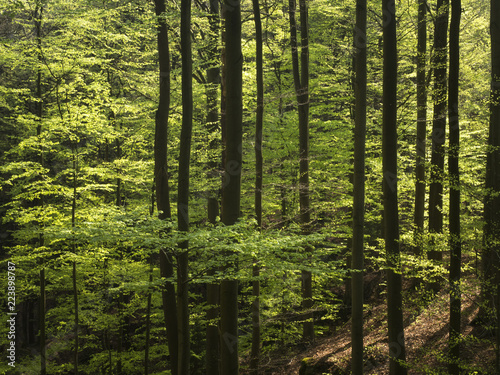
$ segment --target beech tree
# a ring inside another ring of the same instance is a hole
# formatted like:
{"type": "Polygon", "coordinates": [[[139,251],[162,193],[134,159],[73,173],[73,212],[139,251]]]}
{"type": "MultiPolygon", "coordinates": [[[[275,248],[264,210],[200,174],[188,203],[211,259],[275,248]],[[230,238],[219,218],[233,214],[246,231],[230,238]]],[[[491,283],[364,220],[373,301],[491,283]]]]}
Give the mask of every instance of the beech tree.
{"type": "Polygon", "coordinates": [[[383,26],[383,123],[382,146],[383,168],[383,203],[384,207],[383,220],[384,235],[387,263],[387,316],[390,364],[389,369],[391,375],[399,375],[408,373],[405,364],[406,359],[402,304],[402,281],[399,236],[398,192],[397,149],[397,71],[398,67],[397,54],[396,9],[394,0],[382,0],[383,26]]]}
{"type": "MultiPolygon", "coordinates": [[[[182,81],[182,124],[180,140],[178,184],[177,221],[179,231],[187,233],[189,229],[190,153],[192,130],[193,108],[192,79],[193,80],[191,42],[191,0],[181,0],[181,33],[182,81]]],[[[188,375],[190,371],[190,345],[189,308],[189,283],[188,256],[189,244],[188,240],[184,240],[179,244],[180,252],[178,256],[177,281],[178,325],[178,348],[179,352],[178,369],[178,375],[188,375]]]]}
{"type": "MultiPolygon", "coordinates": [[[[209,33],[210,46],[208,50],[208,59],[211,63],[207,70],[207,115],[206,119],[207,127],[207,132],[212,135],[218,132],[220,127],[218,101],[218,88],[220,84],[220,55],[218,49],[220,29],[219,24],[220,20],[219,11],[219,1],[209,1],[209,11],[210,34],[209,33]]],[[[206,375],[219,375],[219,362],[220,342],[218,322],[219,314],[219,283],[215,281],[207,284],[207,304],[211,307],[207,310],[206,317],[208,322],[206,336],[206,375]]],[[[208,191],[207,208],[208,221],[215,226],[219,213],[219,188],[208,191]]],[[[220,160],[213,155],[209,155],[210,159],[208,166],[208,178],[213,179],[218,177],[218,172],[220,160]]],[[[220,142],[215,138],[209,142],[209,151],[216,152],[220,147],[220,142]]],[[[210,274],[215,274],[215,269],[209,271],[210,274]]]]}
{"type": "Polygon", "coordinates": [[[491,49],[491,82],[490,105],[490,115],[486,171],[486,192],[484,208],[485,225],[484,230],[484,241],[485,245],[483,257],[483,284],[482,293],[484,301],[488,306],[482,314],[484,321],[489,317],[493,318],[491,311],[496,311],[496,355],[497,359],[496,372],[500,371],[500,304],[499,300],[500,292],[500,248],[498,240],[500,231],[500,146],[500,21],[500,0],[491,0],[490,27],[491,49]]]}
{"type": "MultiPolygon", "coordinates": [[[[435,21],[433,70],[434,72],[434,90],[433,94],[434,108],[434,112],[432,132],[432,147],[429,200],[429,233],[442,234],[443,230],[443,189],[444,167],[444,146],[446,130],[447,106],[447,38],[449,11],[449,0],[438,0],[437,5],[435,21]]],[[[428,254],[428,259],[438,260],[442,260],[442,252],[433,248],[428,254]]],[[[433,246],[437,246],[437,242],[433,242],[433,246]]]]}
{"type": "Polygon", "coordinates": [[[363,292],[364,258],[364,238],[365,186],[365,151],[366,129],[366,97],[367,75],[367,43],[366,30],[367,8],[366,0],[358,0],[356,6],[356,23],[354,31],[354,42],[355,54],[354,58],[355,74],[354,82],[355,100],[354,158],[353,203],[353,233],[351,262],[352,266],[352,319],[351,323],[352,357],[352,373],[356,375],[363,374],[364,363],[363,358],[363,310],[364,296],[363,292]]]}
{"type": "MultiPolygon", "coordinates": [[[[264,96],[263,67],[263,48],[262,25],[260,11],[259,0],[252,0],[256,35],[256,65],[257,87],[257,101],[255,131],[255,190],[255,213],[257,222],[258,230],[262,230],[262,200],[263,178],[263,156],[262,152],[263,134],[264,96]]],[[[252,282],[252,294],[253,298],[252,307],[252,339],[251,360],[250,367],[253,375],[259,375],[259,370],[261,337],[260,316],[260,280],[258,279],[260,275],[260,267],[258,263],[258,259],[254,259],[252,274],[254,278],[252,282]]]]}
{"type": "MultiPolygon", "coordinates": [[[[157,207],[160,219],[171,219],[168,175],[169,174],[167,157],[168,153],[168,123],[170,108],[170,58],[168,33],[165,16],[166,10],[164,0],[155,0],[155,12],[157,19],[157,41],[159,68],[159,101],[155,119],[155,141],[154,148],[155,170],[154,175],[157,207]]],[[[177,308],[175,286],[171,280],[174,274],[173,261],[173,256],[170,249],[162,248],[159,253],[161,274],[167,280],[162,291],[164,319],[166,327],[172,373],[177,375],[178,363],[178,331],[177,308]]]]}
{"type": "Polygon", "coordinates": [[[426,77],[427,43],[427,0],[418,0],[418,21],[417,28],[418,32],[417,53],[417,128],[416,155],[416,171],[414,219],[415,229],[416,253],[421,256],[423,249],[423,243],[425,203],[426,180],[425,165],[426,152],[427,104],[427,81],[426,77]]]}
{"type": "MultiPolygon", "coordinates": [[[[224,164],[224,178],[222,196],[222,208],[221,220],[226,225],[234,225],[240,216],[241,175],[242,165],[242,67],[243,59],[241,47],[241,12],[240,3],[228,0],[224,2],[225,21],[224,40],[225,54],[224,58],[225,76],[224,82],[225,86],[225,93],[224,164]]],[[[239,367],[238,358],[238,280],[232,276],[221,281],[220,311],[221,317],[220,323],[221,335],[221,375],[237,375],[239,367]]],[[[233,253],[231,263],[225,265],[227,272],[238,267],[233,253]]]]}
{"type": "Polygon", "coordinates": [[[450,49],[448,96],[449,138],[448,165],[450,185],[449,198],[450,202],[449,206],[450,248],[450,271],[449,275],[450,287],[450,360],[449,373],[458,375],[460,371],[459,363],[460,353],[461,311],[461,294],[460,290],[461,268],[461,243],[460,210],[461,201],[460,192],[459,156],[460,146],[459,138],[460,134],[459,117],[459,91],[460,41],[460,23],[462,8],[460,0],[451,0],[450,42],[449,51],[450,49]]]}
{"type": "MultiPolygon", "coordinates": [[[[300,36],[301,40],[300,67],[299,66],[299,59],[297,37],[296,6],[296,0],[289,0],[290,41],[292,54],[292,68],[294,85],[297,102],[299,125],[299,187],[300,221],[305,235],[309,232],[310,218],[309,187],[309,59],[308,16],[308,6],[306,0],[299,0],[300,16],[300,36]]],[[[312,275],[310,271],[302,271],[302,290],[303,306],[305,313],[303,327],[303,335],[305,339],[310,340],[314,339],[314,318],[311,310],[313,305],[312,294],[312,275]]]]}

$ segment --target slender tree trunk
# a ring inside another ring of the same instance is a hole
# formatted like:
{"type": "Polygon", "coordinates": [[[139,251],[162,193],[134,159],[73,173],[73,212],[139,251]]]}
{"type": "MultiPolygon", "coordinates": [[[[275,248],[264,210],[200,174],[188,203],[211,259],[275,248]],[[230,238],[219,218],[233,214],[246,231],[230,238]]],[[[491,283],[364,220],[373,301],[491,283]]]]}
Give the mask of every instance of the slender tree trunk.
{"type": "Polygon", "coordinates": [[[43,267],[40,271],[40,350],[41,366],[40,375],[46,375],[46,314],[46,304],[45,281],[45,270],[43,267]]]}
{"type": "MultiPolygon", "coordinates": [[[[40,137],[42,132],[42,113],[43,115],[42,87],[41,83],[42,79],[41,64],[42,66],[42,17],[44,8],[42,3],[37,0],[33,16],[35,26],[36,40],[37,44],[38,62],[36,88],[36,95],[37,101],[35,107],[35,113],[37,121],[37,136],[40,137]]],[[[40,337],[40,375],[46,375],[46,315],[45,274],[45,270],[42,265],[40,272],[40,300],[39,317],[40,327],[39,331],[40,337]]],[[[43,231],[40,229],[38,241],[40,247],[44,246],[44,238],[43,231]]],[[[43,150],[41,148],[40,153],[40,163],[43,168],[44,162],[43,150]]],[[[43,208],[43,197],[36,203],[43,208]]],[[[43,222],[39,223],[40,227],[43,227],[43,222]]]]}
{"type": "MultiPolygon", "coordinates": [[[[227,0],[224,3],[225,11],[225,54],[224,58],[225,74],[224,80],[225,104],[225,127],[224,178],[222,200],[222,221],[226,226],[235,224],[240,215],[241,174],[242,162],[242,68],[243,58],[241,48],[241,14],[240,3],[227,0]]],[[[239,366],[238,359],[238,281],[234,279],[224,279],[221,283],[221,375],[237,375],[239,366]]],[[[231,268],[231,264],[226,264],[226,268],[231,268]]],[[[235,254],[228,254],[230,258],[235,254]]],[[[234,263],[233,268],[238,267],[234,263]]]]}
{"type": "MultiPolygon", "coordinates": [[[[309,234],[310,230],[309,226],[310,220],[309,185],[309,125],[308,121],[309,109],[309,55],[308,32],[308,17],[307,0],[299,0],[301,32],[301,87],[300,98],[298,98],[299,116],[299,153],[300,157],[299,172],[299,195],[301,223],[305,234],[309,234]]],[[[306,311],[313,309],[312,280],[312,273],[309,271],[302,271],[302,289],[303,307],[306,311]]],[[[303,337],[311,342],[314,338],[314,322],[313,311],[306,313],[303,329],[303,337]]]]}
{"type": "MultiPolygon", "coordinates": [[[[36,97],[37,99],[35,107],[35,114],[37,118],[37,135],[41,134],[42,123],[41,122],[43,111],[42,86],[42,74],[41,67],[43,62],[42,49],[42,19],[44,7],[41,1],[37,0],[33,16],[34,20],[36,37],[38,61],[37,73],[36,90],[36,97]]],[[[43,166],[43,154],[41,157],[43,166]]]]}
{"type": "Polygon", "coordinates": [[[497,335],[496,356],[496,373],[500,373],[500,264],[500,247],[499,243],[500,233],[500,118],[500,0],[491,0],[490,28],[491,46],[491,67],[490,120],[486,172],[486,193],[484,209],[485,224],[484,229],[484,241],[485,247],[483,257],[483,277],[482,296],[485,306],[481,316],[486,319],[489,309],[496,310],[497,335]]]}
{"type": "Polygon", "coordinates": [[[79,357],[79,317],[78,296],[77,281],[76,261],[73,262],[73,284],[74,306],[75,311],[74,316],[74,330],[75,338],[74,359],[74,373],[77,374],[79,373],[78,367],[79,357]]]}
{"type": "MultiPolygon", "coordinates": [[[[219,333],[219,328],[217,322],[219,315],[219,286],[218,282],[210,282],[207,286],[207,303],[209,307],[206,314],[207,321],[206,342],[206,375],[219,375],[219,353],[220,349],[219,344],[220,340],[219,333]]],[[[207,130],[208,134],[212,135],[219,129],[219,115],[217,95],[218,95],[218,86],[220,79],[220,67],[215,65],[208,68],[207,73],[207,130]]],[[[210,10],[210,29],[211,47],[209,50],[209,61],[217,61],[219,57],[218,53],[219,29],[219,1],[209,1],[210,10]]],[[[219,213],[218,191],[209,191],[208,204],[208,221],[212,224],[216,224],[216,219],[219,213]]],[[[215,178],[218,174],[218,161],[211,161],[208,166],[209,168],[209,178],[215,178]]],[[[216,151],[219,147],[218,142],[214,140],[209,142],[209,151],[216,151]]],[[[215,270],[208,270],[211,276],[215,275],[215,270]]]]}
{"type": "Polygon", "coordinates": [[[417,55],[417,130],[416,153],[416,172],[414,222],[415,226],[415,253],[420,256],[423,252],[423,244],[425,201],[426,179],[425,167],[426,149],[427,100],[426,64],[427,54],[427,5],[426,0],[418,0],[418,32],[417,55]]]}
{"type": "MultiPolygon", "coordinates": [[[[446,135],[447,95],[447,38],[449,6],[449,0],[437,0],[437,13],[435,25],[434,48],[434,106],[434,113],[432,137],[431,172],[429,199],[429,232],[440,235],[443,231],[443,198],[444,158],[444,144],[446,135]]],[[[428,252],[428,258],[434,260],[442,260],[442,252],[434,249],[428,252]]]]}
{"type": "Polygon", "coordinates": [[[408,373],[405,366],[406,358],[401,294],[402,288],[402,280],[400,258],[397,171],[397,48],[396,21],[396,12],[394,0],[382,0],[384,18],[383,37],[383,133],[382,137],[383,171],[384,235],[387,260],[387,292],[388,314],[388,332],[390,363],[389,370],[391,375],[399,375],[408,373]]]}
{"type": "MultiPolygon", "coordinates": [[[[292,68],[294,83],[298,106],[299,128],[299,188],[300,220],[304,235],[309,233],[310,214],[309,193],[309,126],[308,122],[309,106],[309,89],[308,85],[309,75],[308,21],[308,13],[306,0],[299,0],[301,41],[300,68],[297,41],[296,4],[296,0],[289,0],[290,39],[292,54],[292,68]]],[[[303,338],[310,341],[314,339],[314,327],[313,314],[311,310],[313,306],[312,293],[312,275],[310,271],[302,271],[302,291],[303,307],[306,312],[303,327],[303,338]]]]}
{"type": "MultiPolygon", "coordinates": [[[[255,186],[255,213],[257,221],[258,231],[262,230],[262,199],[263,177],[263,159],[262,150],[263,128],[264,98],[263,67],[263,50],[262,25],[260,13],[259,0],[252,0],[256,34],[256,59],[257,93],[256,125],[255,136],[255,152],[256,164],[255,169],[256,173],[255,186]]],[[[254,259],[253,271],[252,294],[254,299],[252,305],[252,341],[250,367],[252,375],[259,375],[260,350],[260,283],[259,279],[260,273],[260,268],[258,264],[258,259],[254,259]]]]}
{"type": "MultiPolygon", "coordinates": [[[[170,68],[168,35],[165,18],[165,0],[155,0],[155,11],[157,18],[159,69],[160,67],[159,84],[159,104],[156,113],[154,157],[155,155],[155,169],[156,201],[160,219],[171,219],[171,213],[169,195],[167,151],[168,139],[168,123],[170,100],[170,68]]],[[[175,288],[172,279],[174,273],[172,255],[168,249],[161,249],[159,254],[160,262],[160,275],[167,280],[162,291],[163,308],[172,374],[178,375],[178,324],[175,288]]]]}
{"type": "MultiPolygon", "coordinates": [[[[116,182],[116,206],[118,207],[122,206],[123,202],[122,197],[122,179],[119,177],[117,177],[116,182]]],[[[121,159],[121,150],[120,141],[117,137],[116,142],[117,159],[121,159]]],[[[120,171],[118,168],[118,172],[120,175],[120,171]]]]}
{"type": "Polygon", "coordinates": [[[354,81],[355,103],[354,155],[353,205],[353,213],[352,270],[351,278],[352,288],[352,324],[351,329],[352,351],[351,372],[355,375],[363,375],[363,279],[364,257],[363,253],[364,245],[364,229],[365,169],[366,109],[367,63],[367,42],[366,37],[367,5],[366,0],[357,0],[356,9],[356,23],[354,33],[355,63],[355,77],[354,81]]]}
{"type": "Polygon", "coordinates": [[[159,104],[156,113],[155,124],[155,171],[156,197],[157,207],[159,211],[159,218],[164,219],[171,218],[170,202],[169,195],[167,150],[168,140],[168,122],[170,106],[170,64],[168,35],[166,22],[164,17],[166,12],[164,0],[155,0],[155,10],[157,18],[158,46],[158,52],[160,73],[159,82],[159,104]]]}
{"type": "Polygon", "coordinates": [[[459,343],[461,327],[461,295],[460,288],[461,266],[461,242],[460,219],[460,186],[459,163],[459,137],[460,133],[458,105],[459,95],[459,65],[460,61],[459,48],[461,8],[461,0],[451,0],[450,47],[449,78],[449,96],[448,111],[450,128],[449,133],[449,152],[448,161],[450,185],[449,221],[450,239],[450,271],[449,275],[450,287],[450,333],[449,337],[450,359],[449,374],[457,375],[461,372],[458,363],[460,356],[460,347],[459,343]]]}
{"type": "MultiPolygon", "coordinates": [[[[178,226],[179,231],[187,233],[189,229],[189,173],[193,110],[192,77],[191,24],[191,0],[181,0],[181,34],[182,70],[182,125],[180,143],[177,216],[178,226]]],[[[189,245],[187,239],[179,245],[181,252],[178,257],[178,278],[177,282],[178,304],[178,315],[179,321],[178,332],[179,364],[178,375],[190,375],[190,338],[189,325],[188,266],[188,251],[189,245]]]]}
{"type": "MultiPolygon", "coordinates": [[[[76,261],[73,261],[73,287],[74,309],[74,326],[75,342],[74,353],[74,371],[75,375],[79,373],[78,367],[79,357],[79,316],[78,297],[77,280],[76,261]]],[[[72,226],[73,232],[76,225],[76,211],[77,189],[77,162],[75,154],[73,154],[73,187],[72,210],[72,226]]],[[[72,251],[76,256],[76,243],[73,237],[72,251]]],[[[76,146],[73,150],[74,153],[76,146]]]]}
{"type": "MultiPolygon", "coordinates": [[[[146,328],[145,337],[146,335],[145,344],[145,351],[144,356],[145,354],[144,365],[144,374],[147,375],[149,374],[149,360],[150,342],[151,320],[152,294],[150,290],[147,295],[147,299],[146,322],[146,328]]],[[[153,280],[153,264],[151,263],[149,281],[150,288],[153,280]]]]}

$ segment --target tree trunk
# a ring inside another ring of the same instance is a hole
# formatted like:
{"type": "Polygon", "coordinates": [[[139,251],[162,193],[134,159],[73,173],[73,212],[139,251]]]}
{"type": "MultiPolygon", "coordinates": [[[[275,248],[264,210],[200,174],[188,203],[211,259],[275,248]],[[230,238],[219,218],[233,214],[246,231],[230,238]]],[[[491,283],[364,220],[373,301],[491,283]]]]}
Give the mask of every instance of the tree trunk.
{"type": "MultiPolygon", "coordinates": [[[[207,304],[209,307],[206,313],[207,324],[206,339],[206,375],[219,375],[219,357],[220,345],[219,328],[217,322],[219,315],[219,286],[218,282],[210,282],[207,286],[207,304]]],[[[220,80],[220,66],[212,66],[207,69],[207,132],[211,135],[219,129],[219,115],[217,95],[218,93],[218,84],[220,80]]],[[[209,1],[210,10],[210,29],[211,47],[209,50],[209,61],[216,61],[219,57],[218,53],[219,29],[219,5],[218,1],[209,1]]],[[[215,225],[219,212],[218,191],[210,190],[207,203],[208,209],[208,222],[215,225]]],[[[208,166],[209,170],[208,174],[210,179],[218,176],[218,161],[210,161],[208,166]]],[[[209,144],[209,151],[216,151],[220,144],[214,139],[209,144]]],[[[215,269],[208,270],[210,276],[215,275],[215,269]]]]}
{"type": "MultiPolygon", "coordinates": [[[[187,233],[189,229],[189,179],[190,153],[192,129],[193,106],[192,85],[192,62],[191,39],[191,0],[181,0],[181,44],[182,66],[182,123],[179,160],[177,218],[179,231],[187,233]]],[[[188,261],[188,254],[189,242],[185,240],[179,244],[180,252],[178,259],[177,292],[178,296],[178,346],[179,352],[178,375],[190,375],[190,334],[189,330],[188,261]]]]}
{"type": "Polygon", "coordinates": [[[416,172],[414,222],[415,226],[415,254],[419,256],[423,253],[424,216],[425,206],[426,174],[425,172],[426,140],[427,106],[426,58],[427,50],[427,7],[426,0],[418,0],[418,32],[417,55],[417,129],[416,152],[416,172]]]}
{"type": "Polygon", "coordinates": [[[399,375],[408,373],[405,366],[405,346],[401,291],[402,287],[399,240],[398,194],[397,177],[397,46],[395,0],[383,0],[384,27],[383,32],[383,133],[382,137],[383,171],[384,235],[387,260],[387,292],[388,314],[388,332],[390,363],[389,370],[391,375],[399,375]]]}
{"type": "Polygon", "coordinates": [[[490,121],[489,130],[486,175],[486,193],[484,209],[485,224],[484,229],[484,242],[485,246],[483,258],[483,277],[482,296],[485,306],[482,313],[483,319],[491,311],[496,308],[497,334],[496,357],[497,355],[496,372],[500,374],[500,304],[499,300],[500,284],[500,263],[499,259],[500,249],[498,238],[500,238],[500,133],[500,0],[491,0],[490,28],[491,46],[491,67],[490,121]]]}
{"type": "MultiPolygon", "coordinates": [[[[78,369],[79,355],[79,321],[78,300],[77,277],[76,265],[76,261],[73,261],[73,272],[72,276],[73,286],[74,312],[74,330],[75,338],[74,345],[75,343],[74,352],[74,371],[75,375],[77,375],[79,371],[78,369]]],[[[77,190],[77,167],[76,144],[73,147],[73,186],[72,209],[72,214],[71,223],[73,232],[72,247],[73,254],[76,256],[76,245],[74,229],[76,225],[76,212],[77,190]]]]}
{"type": "MultiPolygon", "coordinates": [[[[149,362],[150,342],[151,320],[152,294],[150,290],[147,295],[146,321],[145,343],[144,362],[144,374],[147,375],[149,374],[149,362]]],[[[149,285],[150,289],[153,279],[153,264],[151,263],[149,279],[149,285]]]]}
{"type": "Polygon", "coordinates": [[[461,323],[461,294],[460,290],[461,264],[461,242],[460,219],[460,187],[459,164],[459,137],[460,133],[458,105],[459,95],[459,64],[460,60],[459,49],[461,6],[461,0],[451,0],[452,10],[451,14],[450,33],[449,90],[448,114],[449,118],[449,152],[448,161],[450,185],[449,221],[450,239],[450,269],[449,273],[450,289],[450,357],[449,374],[458,375],[460,371],[458,364],[460,356],[460,347],[459,343],[461,323]]]}
{"type": "MultiPolygon", "coordinates": [[[[168,137],[168,123],[170,99],[170,67],[168,34],[164,16],[166,11],[164,0],[155,0],[155,11],[157,18],[159,69],[160,67],[159,104],[156,113],[154,156],[155,160],[156,201],[160,219],[167,219],[171,218],[169,194],[167,153],[168,137]]],[[[159,254],[160,262],[160,275],[167,280],[162,291],[163,308],[172,374],[177,375],[178,371],[178,327],[176,301],[175,286],[171,280],[173,276],[173,258],[168,249],[161,249],[159,254]]]]}
{"type": "MultiPolygon", "coordinates": [[[[241,48],[241,14],[240,3],[227,0],[224,3],[225,11],[225,31],[224,35],[225,47],[224,65],[225,69],[224,85],[225,97],[225,120],[224,139],[225,143],[224,162],[224,177],[222,199],[222,221],[226,226],[235,224],[240,215],[241,174],[242,162],[242,68],[243,58],[241,48]]],[[[238,280],[232,279],[224,279],[221,283],[221,375],[237,375],[239,366],[238,359],[238,280]]],[[[229,264],[225,265],[226,269],[236,268],[236,264],[229,264]]],[[[235,254],[228,254],[229,258],[235,254]]]]}
{"type": "Polygon", "coordinates": [[[367,19],[367,7],[366,0],[357,0],[356,9],[356,23],[354,33],[354,41],[355,55],[354,59],[355,69],[354,89],[355,95],[355,118],[354,141],[354,169],[353,192],[353,234],[351,263],[352,267],[351,277],[352,289],[352,321],[351,329],[352,351],[351,372],[355,375],[363,375],[363,269],[364,229],[365,169],[365,148],[366,126],[366,116],[367,56],[366,23],[367,19]]]}
{"type": "MultiPolygon", "coordinates": [[[[257,98],[255,141],[255,153],[256,163],[255,170],[256,174],[255,185],[255,213],[259,232],[262,228],[262,199],[263,177],[263,161],[262,148],[263,126],[264,100],[263,67],[263,48],[262,25],[260,13],[259,0],[253,0],[253,10],[255,22],[256,38],[256,54],[257,98]]],[[[252,294],[254,299],[252,305],[252,341],[250,367],[251,375],[259,375],[260,349],[260,283],[259,279],[260,273],[260,268],[258,264],[258,259],[254,259],[254,263],[252,273],[254,279],[252,283],[252,294]]]]}
{"type": "MultiPolygon", "coordinates": [[[[300,70],[299,67],[299,61],[297,41],[296,4],[296,0],[289,0],[289,7],[290,33],[290,39],[292,54],[292,69],[298,108],[299,126],[299,187],[300,221],[302,228],[303,234],[309,234],[310,213],[309,196],[309,126],[308,122],[309,106],[309,90],[308,86],[309,74],[308,26],[308,13],[306,0],[299,0],[301,41],[300,70]]],[[[312,275],[310,271],[302,271],[302,290],[303,308],[306,312],[303,327],[303,338],[310,341],[314,339],[314,327],[313,314],[311,310],[313,305],[312,294],[312,275]]]]}
{"type": "MultiPolygon", "coordinates": [[[[434,113],[432,137],[431,172],[429,202],[429,231],[438,235],[443,233],[443,212],[442,214],[443,202],[444,154],[444,149],[447,108],[447,39],[449,4],[448,0],[437,0],[437,13],[435,25],[434,48],[434,80],[434,113]]],[[[442,252],[432,249],[428,254],[428,258],[434,260],[442,261],[442,252]]]]}
{"type": "Polygon", "coordinates": [[[73,263],[73,286],[74,308],[75,311],[74,316],[74,331],[75,337],[74,360],[74,373],[77,374],[79,373],[78,366],[79,358],[79,315],[78,298],[77,279],[76,264],[76,260],[73,263]]]}
{"type": "Polygon", "coordinates": [[[40,354],[41,366],[40,375],[46,375],[46,314],[46,304],[45,281],[45,270],[43,267],[40,271],[40,354]]]}

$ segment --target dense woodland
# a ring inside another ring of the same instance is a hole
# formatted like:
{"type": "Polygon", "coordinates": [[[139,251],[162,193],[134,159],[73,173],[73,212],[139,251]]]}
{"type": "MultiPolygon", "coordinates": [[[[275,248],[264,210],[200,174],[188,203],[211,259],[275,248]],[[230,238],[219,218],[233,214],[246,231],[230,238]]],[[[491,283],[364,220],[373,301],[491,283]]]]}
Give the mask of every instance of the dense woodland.
{"type": "Polygon", "coordinates": [[[468,0],[368,1],[364,0],[193,0],[4,0],[0,2],[0,252],[2,266],[0,296],[6,311],[15,314],[15,360],[8,358],[10,325],[0,324],[2,356],[1,374],[222,374],[500,374],[500,0],[468,0]],[[345,358],[321,361],[309,352],[330,338],[348,348],[345,358]],[[424,340],[418,322],[431,315],[424,340]],[[441,330],[432,331],[440,319],[446,322],[441,330]],[[380,328],[371,323],[377,315],[380,328]]]}

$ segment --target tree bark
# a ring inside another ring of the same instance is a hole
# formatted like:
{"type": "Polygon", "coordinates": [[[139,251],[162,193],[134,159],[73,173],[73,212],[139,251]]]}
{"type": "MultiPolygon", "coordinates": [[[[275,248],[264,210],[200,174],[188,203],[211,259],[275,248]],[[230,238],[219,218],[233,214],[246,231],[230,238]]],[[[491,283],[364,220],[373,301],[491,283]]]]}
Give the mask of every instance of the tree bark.
{"type": "MultiPolygon", "coordinates": [[[[193,106],[192,81],[191,21],[191,0],[181,0],[181,33],[182,77],[182,126],[180,140],[177,216],[178,227],[179,231],[187,233],[189,229],[189,188],[190,154],[192,130],[193,106]]],[[[178,346],[179,352],[178,375],[190,375],[190,347],[188,277],[188,254],[189,244],[186,239],[179,244],[180,252],[178,259],[177,293],[178,297],[178,316],[179,320],[178,331],[178,346]]]]}
{"type": "MultiPolygon", "coordinates": [[[[77,280],[76,261],[73,261],[73,270],[72,274],[73,290],[74,314],[74,333],[75,337],[74,344],[75,345],[74,350],[73,356],[74,362],[74,373],[78,375],[79,349],[79,318],[78,297],[77,280]]],[[[72,233],[72,252],[76,257],[76,243],[74,229],[76,225],[76,213],[77,191],[77,166],[76,145],[74,145],[73,148],[72,162],[73,166],[73,186],[72,207],[71,211],[72,215],[71,219],[72,233]]]]}
{"type": "Polygon", "coordinates": [[[461,266],[461,242],[460,219],[460,203],[459,142],[460,131],[459,124],[459,68],[460,58],[459,51],[461,4],[461,0],[451,0],[450,47],[449,77],[448,94],[449,100],[448,104],[449,128],[449,144],[448,161],[450,185],[449,219],[450,241],[450,269],[449,273],[450,289],[450,333],[449,337],[450,357],[449,374],[457,375],[461,372],[458,363],[460,356],[460,347],[459,343],[461,327],[461,295],[460,288],[461,266]]]}
{"type": "MultiPolygon", "coordinates": [[[[256,34],[256,64],[257,98],[255,141],[255,153],[256,163],[255,170],[256,174],[255,185],[255,213],[257,222],[258,230],[262,230],[262,199],[263,177],[263,159],[262,150],[263,128],[264,98],[263,67],[263,48],[262,25],[260,13],[259,0],[252,0],[256,34]]],[[[252,295],[254,299],[252,305],[252,341],[250,367],[251,375],[259,375],[260,349],[260,283],[259,279],[260,273],[260,268],[258,264],[258,259],[254,259],[254,263],[252,273],[254,279],[252,282],[252,295]]]]}
{"type": "Polygon", "coordinates": [[[426,0],[418,0],[418,32],[417,55],[417,130],[416,153],[416,172],[414,222],[415,226],[415,252],[419,257],[423,252],[424,217],[425,205],[426,175],[425,170],[426,146],[427,103],[426,61],[427,57],[427,19],[426,15],[427,11],[427,7],[426,0]]]}
{"type": "Polygon", "coordinates": [[[387,293],[388,315],[388,332],[390,361],[389,370],[391,375],[400,375],[408,373],[405,366],[406,358],[401,294],[402,286],[399,239],[398,195],[397,176],[397,46],[396,23],[396,12],[394,0],[382,0],[384,18],[383,37],[383,128],[382,143],[383,165],[383,192],[384,214],[384,234],[387,262],[387,293]]]}
{"type": "MultiPolygon", "coordinates": [[[[219,295],[220,291],[218,282],[210,282],[207,286],[207,303],[209,307],[206,314],[207,321],[206,340],[206,375],[219,375],[219,359],[220,345],[219,327],[217,322],[219,315],[219,295]]],[[[207,68],[207,131],[211,135],[219,129],[219,115],[217,95],[220,78],[220,67],[216,65],[207,68]]],[[[211,45],[209,52],[209,61],[216,61],[220,56],[218,55],[219,27],[219,1],[209,1],[209,15],[211,45]]],[[[207,202],[208,222],[214,225],[219,212],[218,191],[210,191],[207,202]]],[[[215,178],[218,174],[218,161],[209,162],[209,178],[215,178]]],[[[216,151],[220,144],[214,140],[209,143],[209,151],[216,151]]],[[[214,275],[215,271],[213,268],[208,274],[214,275]]]]}
{"type": "MultiPolygon", "coordinates": [[[[229,0],[225,0],[224,4],[225,20],[225,30],[224,34],[225,50],[224,62],[225,76],[224,82],[225,92],[224,167],[224,177],[222,199],[222,221],[226,226],[235,224],[240,215],[241,174],[242,162],[242,67],[243,59],[241,45],[241,12],[240,3],[229,0]]],[[[221,283],[221,375],[237,375],[239,367],[238,358],[238,281],[233,277],[224,279],[221,283]]],[[[231,266],[228,262],[225,266],[225,271],[238,267],[235,260],[231,266]]],[[[230,259],[235,254],[227,254],[230,259]]]]}
{"type": "MultiPolygon", "coordinates": [[[[299,189],[300,221],[302,228],[303,234],[309,234],[310,213],[309,194],[309,126],[308,122],[309,108],[309,57],[308,34],[308,12],[306,0],[299,0],[301,41],[300,68],[299,65],[299,59],[297,41],[296,4],[296,0],[289,0],[290,39],[292,55],[292,69],[298,108],[299,128],[299,189]]],[[[314,327],[313,314],[311,310],[313,306],[312,293],[312,275],[310,271],[302,271],[302,307],[306,311],[305,318],[303,325],[303,338],[310,341],[314,339],[314,327]]]]}
{"type": "MultiPolygon", "coordinates": [[[[168,123],[170,100],[170,65],[168,33],[165,18],[165,0],[155,0],[155,11],[157,18],[159,69],[160,67],[159,104],[156,113],[154,156],[155,163],[156,202],[160,219],[171,219],[171,213],[169,195],[167,148],[168,142],[168,123]]],[[[176,301],[175,287],[172,281],[173,273],[173,257],[168,249],[161,249],[159,254],[160,262],[160,275],[167,280],[162,291],[163,308],[172,374],[177,375],[178,371],[178,325],[176,301]]]]}
{"type": "Polygon", "coordinates": [[[353,375],[363,375],[363,279],[364,257],[363,253],[364,241],[365,160],[366,117],[367,53],[366,27],[367,19],[367,7],[366,0],[357,0],[356,7],[356,23],[354,33],[354,41],[355,55],[354,59],[355,71],[354,85],[355,101],[354,157],[353,204],[353,232],[351,265],[352,265],[351,279],[352,289],[352,311],[351,330],[352,352],[351,370],[353,375]]]}
{"type": "MultiPolygon", "coordinates": [[[[434,112],[432,138],[431,171],[429,199],[429,232],[437,234],[442,234],[443,230],[443,215],[442,211],[443,205],[444,152],[444,145],[446,134],[447,100],[447,40],[449,5],[449,0],[437,0],[437,13],[435,25],[434,48],[434,106],[434,112]]],[[[434,260],[442,261],[442,252],[434,249],[428,252],[428,258],[434,260]]]]}
{"type": "MultiPolygon", "coordinates": [[[[145,345],[144,360],[144,374],[149,375],[149,361],[150,343],[151,321],[152,294],[150,290],[147,295],[146,319],[145,345]]],[[[151,263],[149,279],[149,286],[150,288],[153,280],[153,264],[151,263]]]]}
{"type": "Polygon", "coordinates": [[[40,375],[46,375],[47,371],[46,370],[47,365],[46,364],[46,304],[45,281],[45,270],[43,267],[40,271],[40,355],[41,364],[40,375]]]}
{"type": "Polygon", "coordinates": [[[500,0],[491,0],[490,26],[491,48],[491,83],[490,106],[490,117],[486,173],[486,194],[484,208],[485,225],[484,230],[484,241],[485,247],[482,261],[483,275],[482,298],[485,305],[481,314],[483,318],[487,317],[488,311],[496,310],[497,331],[496,337],[497,341],[496,350],[496,372],[500,374],[500,304],[499,300],[500,292],[500,263],[499,259],[500,249],[498,238],[500,238],[500,123],[500,0]]]}

